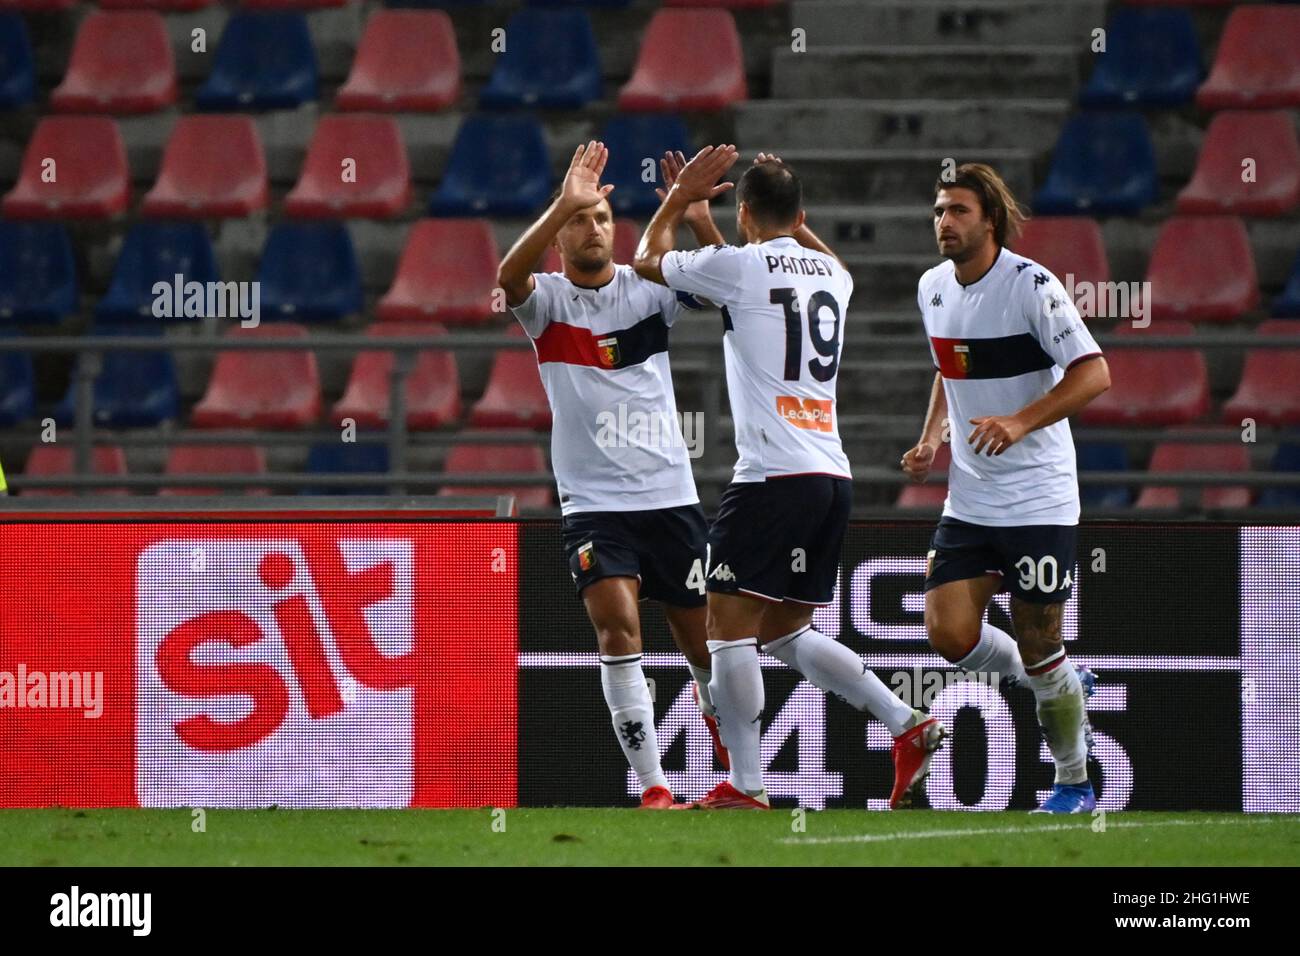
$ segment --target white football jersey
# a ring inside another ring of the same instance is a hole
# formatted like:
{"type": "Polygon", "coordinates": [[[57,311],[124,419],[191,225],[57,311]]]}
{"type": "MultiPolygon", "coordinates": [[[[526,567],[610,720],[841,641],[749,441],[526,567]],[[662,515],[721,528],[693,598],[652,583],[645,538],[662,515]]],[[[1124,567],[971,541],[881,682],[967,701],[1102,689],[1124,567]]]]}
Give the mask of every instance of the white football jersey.
{"type": "Polygon", "coordinates": [[[733,480],[738,483],[763,481],[769,477],[814,474],[851,478],[850,466],[839,439],[836,385],[848,306],[853,287],[852,277],[834,257],[802,246],[792,237],[784,237],[745,246],[716,245],[696,250],[668,252],[660,263],[668,287],[707,298],[720,306],[724,322],[724,355],[738,457],[733,480]]]}
{"type": "Polygon", "coordinates": [[[927,271],[918,283],[918,300],[936,369],[942,374],[951,428],[952,465],[949,470],[949,492],[942,514],[975,524],[997,526],[1049,524],[1075,525],[1080,513],[1075,451],[1068,419],[1035,431],[997,456],[975,453],[967,440],[975,428],[971,418],[1014,414],[1052,389],[1072,364],[1102,352],[1061,283],[1045,267],[1003,248],[985,276],[963,287],[950,260],[927,271]]]}
{"type": "Polygon", "coordinates": [[[669,329],[684,309],[700,308],[694,300],[639,277],[630,266],[616,264],[614,279],[595,290],[577,286],[561,273],[534,274],[535,289],[523,303],[512,310],[534,343],[542,381],[553,412],[552,459],[563,514],[600,511],[643,511],[698,503],[688,452],[678,418],[667,349],[669,329]]]}

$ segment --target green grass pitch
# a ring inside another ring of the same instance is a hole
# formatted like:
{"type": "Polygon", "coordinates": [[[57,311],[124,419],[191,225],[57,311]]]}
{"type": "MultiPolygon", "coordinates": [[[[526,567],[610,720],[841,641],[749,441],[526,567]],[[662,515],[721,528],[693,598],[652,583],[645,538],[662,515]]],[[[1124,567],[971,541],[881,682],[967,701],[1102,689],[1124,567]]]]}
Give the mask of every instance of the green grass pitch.
{"type": "Polygon", "coordinates": [[[420,810],[207,810],[200,833],[192,810],[94,809],[0,810],[0,865],[237,866],[282,865],[762,865],[766,866],[933,865],[1012,866],[1023,865],[1294,865],[1300,858],[1300,816],[1146,812],[1108,813],[1105,818],[1032,816],[1024,812],[980,813],[825,811],[700,812],[599,809],[420,810]]]}

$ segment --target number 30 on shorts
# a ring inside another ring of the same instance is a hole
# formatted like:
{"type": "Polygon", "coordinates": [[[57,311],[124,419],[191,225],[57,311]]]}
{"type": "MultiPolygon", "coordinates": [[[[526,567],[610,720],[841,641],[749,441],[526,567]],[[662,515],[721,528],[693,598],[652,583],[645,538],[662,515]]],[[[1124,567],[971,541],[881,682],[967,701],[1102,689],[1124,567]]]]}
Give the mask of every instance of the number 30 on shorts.
{"type": "Polygon", "coordinates": [[[1069,586],[1068,574],[1066,585],[1061,585],[1058,563],[1055,557],[1049,554],[1037,560],[1028,555],[1023,556],[1014,564],[1019,574],[1019,583],[1022,590],[1031,591],[1036,589],[1045,593],[1050,593],[1057,590],[1058,586],[1069,586]]]}

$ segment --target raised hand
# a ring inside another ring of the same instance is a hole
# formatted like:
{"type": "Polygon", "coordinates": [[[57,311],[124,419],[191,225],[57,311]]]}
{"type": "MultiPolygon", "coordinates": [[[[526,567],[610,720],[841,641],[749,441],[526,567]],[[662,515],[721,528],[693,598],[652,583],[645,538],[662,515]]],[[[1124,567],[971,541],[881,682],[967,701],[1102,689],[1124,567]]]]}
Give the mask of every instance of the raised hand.
{"type": "Polygon", "coordinates": [[[669,191],[675,191],[690,202],[709,201],[733,188],[735,184],[730,182],[717,183],[719,179],[738,161],[739,155],[734,145],[707,146],[702,149],[676,173],[675,182],[669,191]]]}
{"type": "MultiPolygon", "coordinates": [[[[660,162],[661,172],[664,186],[654,190],[661,201],[667,198],[668,191],[673,185],[687,161],[682,151],[666,151],[660,162]]],[[[683,216],[686,222],[707,220],[711,215],[708,200],[699,200],[691,203],[683,216]]]]}
{"type": "Polygon", "coordinates": [[[608,150],[602,142],[590,141],[586,146],[578,145],[563,182],[561,201],[576,210],[587,208],[596,204],[616,188],[612,184],[600,186],[600,178],[608,160],[608,150]]]}

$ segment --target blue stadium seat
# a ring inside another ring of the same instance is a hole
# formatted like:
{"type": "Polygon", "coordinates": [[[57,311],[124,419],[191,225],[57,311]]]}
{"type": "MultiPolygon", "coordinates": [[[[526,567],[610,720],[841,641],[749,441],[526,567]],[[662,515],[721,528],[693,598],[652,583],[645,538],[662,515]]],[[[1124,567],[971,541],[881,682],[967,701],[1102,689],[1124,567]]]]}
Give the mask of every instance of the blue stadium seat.
{"type": "Polygon", "coordinates": [[[1154,9],[1120,8],[1112,16],[1106,27],[1106,51],[1096,55],[1094,71],[1080,96],[1081,105],[1092,107],[1115,107],[1138,106],[1169,107],[1191,102],[1204,76],[1198,39],[1190,13],[1180,9],[1154,9]]]}
{"type": "Polygon", "coordinates": [[[1033,211],[1039,215],[1132,215],[1158,198],[1158,180],[1153,147],[1142,114],[1126,112],[1085,112],[1073,116],[1067,123],[1055,147],[1047,181],[1033,200],[1033,211]]]}
{"type": "Polygon", "coordinates": [[[305,15],[294,12],[238,12],[231,17],[220,39],[211,73],[194,98],[200,110],[233,111],[256,109],[291,109],[318,98],[318,68],[313,44],[305,15]]]}
{"type": "MultiPolygon", "coordinates": [[[[171,355],[165,352],[107,351],[102,353],[101,371],[94,384],[93,421],[96,426],[116,428],[150,427],[177,417],[179,413],[180,399],[175,367],[171,355]]],[[[96,328],[95,335],[148,335],[162,338],[161,328],[152,324],[114,325],[96,328]]],[[[72,425],[75,421],[77,381],[74,377],[64,398],[55,409],[54,418],[59,425],[72,425]]]]}
{"type": "MultiPolygon", "coordinates": [[[[1076,447],[1077,467],[1080,472],[1093,471],[1128,471],[1129,467],[1127,451],[1122,444],[1081,443],[1076,447]]],[[[1127,486],[1107,485],[1090,485],[1080,480],[1080,499],[1084,506],[1098,508],[1122,508],[1132,504],[1132,491],[1127,486]]]]}
{"type": "MultiPolygon", "coordinates": [[[[111,323],[153,321],[154,284],[161,281],[173,286],[175,275],[181,274],[184,282],[212,282],[220,279],[209,236],[203,224],[198,222],[141,221],[133,225],[125,238],[115,266],[109,290],[96,306],[96,321],[111,323]]],[[[182,316],[175,316],[176,321],[186,321],[182,316]]]]}
{"type": "Polygon", "coordinates": [[[16,222],[0,221],[0,324],[57,323],[62,317],[76,311],[78,303],[78,289],[72,246],[64,224],[52,222],[16,222]]]}
{"type": "Polygon", "coordinates": [[[273,229],[265,245],[258,273],[260,285],[260,307],[263,318],[302,321],[334,321],[361,311],[363,307],[362,282],[353,244],[346,226],[340,222],[323,221],[310,223],[282,222],[273,229]]]}
{"type": "Polygon", "coordinates": [[[1293,317],[1300,318],[1300,255],[1298,255],[1292,268],[1291,274],[1283,291],[1272,305],[1272,316],[1277,317],[1293,317]]]}
{"type": "MultiPolygon", "coordinates": [[[[311,446],[308,457],[307,471],[314,474],[369,473],[386,474],[389,470],[388,448],[382,444],[333,442],[311,446]]],[[[380,495],[388,493],[384,486],[334,486],[304,487],[300,494],[333,495],[380,495]]]]}
{"type": "Polygon", "coordinates": [[[622,8],[628,6],[633,0],[527,0],[527,5],[531,7],[553,8],[559,7],[614,8],[622,8]]]}
{"type": "Polygon", "coordinates": [[[1272,471],[1297,472],[1297,485],[1290,487],[1272,487],[1263,490],[1258,501],[1258,506],[1264,508],[1291,509],[1300,508],[1300,435],[1295,435],[1292,443],[1279,445],[1271,464],[1272,471]]]}
{"type": "Polygon", "coordinates": [[[0,13],[0,110],[14,109],[31,101],[35,97],[36,85],[32,51],[27,31],[21,15],[16,12],[0,13]]]}
{"type": "Polygon", "coordinates": [[[35,390],[33,366],[29,354],[20,352],[0,351],[0,427],[10,427],[35,415],[35,390]]]}
{"type": "Polygon", "coordinates": [[[575,109],[602,96],[603,88],[598,50],[588,15],[582,9],[560,10],[525,9],[512,16],[506,29],[510,41],[505,52],[498,58],[489,82],[480,95],[480,105],[485,108],[536,107],[554,109],[575,109]]]}
{"type": "Polygon", "coordinates": [[[429,213],[435,216],[468,217],[485,215],[524,216],[532,214],[546,203],[551,189],[550,163],[541,125],[533,117],[516,115],[500,116],[479,114],[466,118],[458,131],[441,184],[429,202],[429,213]]]}
{"type": "Polygon", "coordinates": [[[609,150],[609,161],[602,180],[616,186],[609,199],[617,215],[636,215],[652,213],[660,206],[654,189],[660,185],[658,160],[666,150],[681,150],[688,158],[694,153],[685,125],[678,116],[670,114],[635,114],[612,117],[606,125],[602,137],[609,150]],[[655,181],[646,183],[642,180],[643,164],[646,157],[654,159],[655,181]]]}

